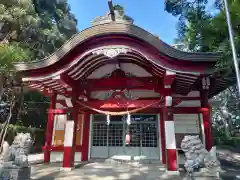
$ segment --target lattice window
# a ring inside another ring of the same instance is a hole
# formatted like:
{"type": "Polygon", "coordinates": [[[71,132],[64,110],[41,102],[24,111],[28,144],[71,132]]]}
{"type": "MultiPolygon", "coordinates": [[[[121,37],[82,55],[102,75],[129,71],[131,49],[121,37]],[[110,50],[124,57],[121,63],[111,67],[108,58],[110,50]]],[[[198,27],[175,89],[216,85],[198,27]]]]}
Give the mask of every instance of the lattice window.
{"type": "Polygon", "coordinates": [[[145,116],[141,118],[131,119],[133,120],[132,124],[128,127],[130,129],[127,129],[125,122],[126,121],[122,121],[122,116],[111,117],[111,122],[109,126],[107,126],[106,121],[106,116],[104,115],[99,115],[94,117],[93,130],[93,146],[115,146],[120,147],[126,145],[126,146],[135,147],[158,147],[158,124],[156,120],[156,116],[145,116]],[[131,140],[129,144],[125,144],[125,132],[130,134],[131,138],[131,140]],[[126,128],[126,132],[124,130],[124,128],[126,128]]]}
{"type": "Polygon", "coordinates": [[[109,146],[123,146],[123,124],[110,124],[109,127],[109,138],[108,140],[109,146]]]}
{"type": "Polygon", "coordinates": [[[157,140],[158,142],[157,133],[157,124],[155,123],[148,123],[150,124],[146,123],[148,124],[142,124],[142,147],[157,147],[157,140]]]}
{"type": "Polygon", "coordinates": [[[125,146],[136,147],[140,147],[141,143],[140,144],[141,136],[141,124],[131,124],[129,128],[129,131],[131,138],[130,144],[129,144],[125,146]]]}
{"type": "Polygon", "coordinates": [[[131,141],[129,145],[126,146],[135,147],[156,147],[158,146],[157,129],[157,123],[144,123],[142,124],[131,124],[129,128],[129,130],[131,137],[131,141]]]}
{"type": "Polygon", "coordinates": [[[94,123],[93,126],[93,146],[107,146],[107,125],[102,123],[94,123]]]}

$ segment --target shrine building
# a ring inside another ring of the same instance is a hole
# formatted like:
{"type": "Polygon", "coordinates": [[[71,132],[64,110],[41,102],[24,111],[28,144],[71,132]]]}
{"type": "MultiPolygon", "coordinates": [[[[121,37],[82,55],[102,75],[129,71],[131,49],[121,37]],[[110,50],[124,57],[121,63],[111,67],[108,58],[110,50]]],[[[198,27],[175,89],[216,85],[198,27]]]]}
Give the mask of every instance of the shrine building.
{"type": "Polygon", "coordinates": [[[225,79],[215,73],[214,67],[221,54],[215,53],[200,53],[184,52],[171,47],[152,34],[134,24],[131,18],[122,17],[117,11],[112,11],[109,15],[98,17],[92,22],[92,26],[75,35],[53,54],[41,60],[16,64],[15,67],[22,78],[23,83],[28,87],[41,92],[45,95],[50,97],[51,101],[49,107],[46,134],[46,142],[44,148],[44,162],[62,162],[62,167],[70,171],[74,166],[74,162],[87,161],[97,159],[116,159],[136,161],[145,160],[153,160],[166,164],[167,171],[173,173],[178,172],[178,153],[181,141],[185,135],[199,135],[207,150],[211,150],[213,143],[211,128],[211,108],[210,99],[227,87],[225,79]]]}

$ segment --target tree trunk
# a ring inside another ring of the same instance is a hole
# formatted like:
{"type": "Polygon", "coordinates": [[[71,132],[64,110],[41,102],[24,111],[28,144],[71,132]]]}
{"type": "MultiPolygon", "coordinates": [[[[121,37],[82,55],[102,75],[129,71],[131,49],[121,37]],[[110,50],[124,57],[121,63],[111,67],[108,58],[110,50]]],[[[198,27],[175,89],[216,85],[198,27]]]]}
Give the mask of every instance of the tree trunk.
{"type": "Polygon", "coordinates": [[[0,103],[2,98],[2,97],[4,89],[4,76],[2,72],[0,72],[0,103]]]}
{"type": "Polygon", "coordinates": [[[229,124],[228,118],[227,120],[225,116],[224,114],[225,113],[223,113],[221,108],[218,108],[219,111],[223,119],[224,128],[226,137],[229,138],[231,137],[230,129],[229,124]]]}
{"type": "Polygon", "coordinates": [[[0,135],[0,141],[1,143],[2,139],[4,132],[5,127],[6,129],[7,122],[8,121],[5,121],[2,127],[0,135]]]}
{"type": "Polygon", "coordinates": [[[1,144],[0,149],[0,153],[2,153],[2,151],[3,143],[4,143],[8,128],[10,121],[12,117],[12,110],[14,106],[14,102],[12,102],[12,104],[10,106],[10,110],[8,118],[7,117],[5,128],[3,129],[3,133],[1,137],[1,143],[0,146],[1,144]]]}
{"type": "Polygon", "coordinates": [[[231,136],[229,128],[229,125],[227,121],[224,121],[224,128],[225,136],[228,138],[232,137],[231,136]]]}

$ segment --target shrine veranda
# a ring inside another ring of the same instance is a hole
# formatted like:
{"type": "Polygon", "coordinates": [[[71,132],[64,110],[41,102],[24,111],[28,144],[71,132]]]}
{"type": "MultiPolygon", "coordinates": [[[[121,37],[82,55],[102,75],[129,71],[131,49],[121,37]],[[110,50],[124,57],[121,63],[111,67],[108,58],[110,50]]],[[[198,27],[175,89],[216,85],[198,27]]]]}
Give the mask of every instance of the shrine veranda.
{"type": "Polygon", "coordinates": [[[67,170],[74,168],[74,162],[85,161],[96,159],[144,160],[154,160],[166,165],[167,171],[173,173],[178,172],[178,153],[181,141],[185,135],[199,135],[207,150],[211,149],[213,145],[211,122],[211,104],[209,100],[228,86],[225,79],[214,72],[214,66],[222,55],[218,53],[193,53],[180,51],[164,43],[157,37],[135,25],[130,21],[124,19],[116,13],[115,21],[109,16],[97,18],[89,28],[82,31],[73,37],[54,53],[44,59],[27,63],[19,63],[15,66],[26,86],[35,90],[42,92],[45,96],[49,96],[51,100],[49,107],[46,135],[46,142],[44,148],[44,163],[62,162],[62,167],[67,170]]]}

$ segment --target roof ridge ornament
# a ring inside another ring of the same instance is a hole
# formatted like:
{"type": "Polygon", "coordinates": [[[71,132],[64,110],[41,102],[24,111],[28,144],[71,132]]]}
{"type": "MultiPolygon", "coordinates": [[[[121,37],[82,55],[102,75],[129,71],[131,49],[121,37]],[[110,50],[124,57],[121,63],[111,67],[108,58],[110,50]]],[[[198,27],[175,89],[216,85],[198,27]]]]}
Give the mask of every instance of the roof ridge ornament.
{"type": "Polygon", "coordinates": [[[106,23],[115,22],[119,22],[124,23],[133,24],[134,20],[130,17],[124,14],[122,14],[118,11],[120,10],[114,10],[113,3],[112,5],[112,0],[108,0],[108,4],[109,8],[110,11],[103,16],[99,16],[95,18],[92,22],[92,26],[93,26],[106,23]]]}

